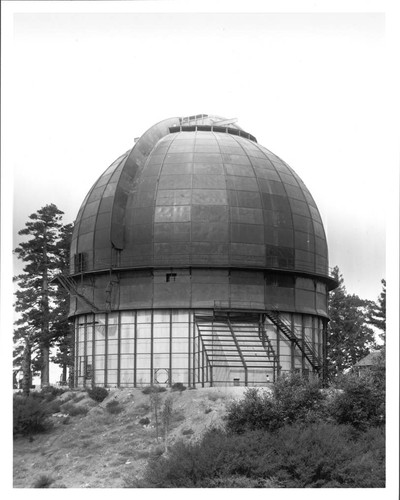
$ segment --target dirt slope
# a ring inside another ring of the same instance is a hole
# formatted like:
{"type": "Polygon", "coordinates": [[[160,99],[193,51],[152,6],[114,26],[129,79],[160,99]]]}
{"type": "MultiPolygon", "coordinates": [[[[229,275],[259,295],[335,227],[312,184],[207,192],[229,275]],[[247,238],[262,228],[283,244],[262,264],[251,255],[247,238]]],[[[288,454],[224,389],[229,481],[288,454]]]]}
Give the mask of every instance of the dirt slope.
{"type": "MultiPolygon", "coordinates": [[[[164,442],[162,438],[157,441],[154,415],[150,407],[150,396],[142,393],[140,389],[111,389],[109,396],[101,403],[96,403],[89,398],[85,392],[69,391],[60,396],[61,412],[52,415],[54,426],[47,434],[35,435],[33,441],[21,437],[14,440],[14,488],[31,488],[42,475],[49,479],[52,487],[83,488],[114,488],[132,486],[134,479],[141,477],[149,457],[152,453],[161,454],[164,449],[164,442]],[[106,404],[115,399],[123,410],[117,414],[110,414],[106,404]],[[84,408],[88,411],[86,415],[66,416],[72,408],[84,408]],[[140,421],[147,417],[151,423],[145,426],[140,421]]],[[[167,396],[173,398],[173,408],[168,443],[172,444],[178,440],[197,440],[208,428],[221,425],[228,401],[243,396],[244,388],[210,388],[160,393],[160,403],[161,409],[167,396]]]]}

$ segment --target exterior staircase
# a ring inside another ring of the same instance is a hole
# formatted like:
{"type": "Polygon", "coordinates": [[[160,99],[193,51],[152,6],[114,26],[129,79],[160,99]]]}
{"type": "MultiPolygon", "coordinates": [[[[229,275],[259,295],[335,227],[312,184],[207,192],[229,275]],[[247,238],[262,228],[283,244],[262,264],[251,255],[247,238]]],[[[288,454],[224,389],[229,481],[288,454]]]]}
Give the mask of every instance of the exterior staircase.
{"type": "Polygon", "coordinates": [[[195,315],[195,320],[209,363],[213,370],[218,368],[233,369],[244,369],[245,385],[248,385],[249,371],[260,371],[264,372],[271,371],[275,374],[278,361],[272,345],[264,328],[259,319],[259,315],[236,315],[232,313],[215,312],[214,314],[205,315],[203,314],[195,315]]]}
{"type": "Polygon", "coordinates": [[[317,372],[321,372],[322,366],[318,353],[313,346],[299,335],[296,334],[296,330],[293,330],[289,322],[283,318],[278,310],[274,310],[270,311],[265,311],[265,314],[270,320],[292,343],[296,345],[298,349],[302,352],[313,368],[317,372]]]}

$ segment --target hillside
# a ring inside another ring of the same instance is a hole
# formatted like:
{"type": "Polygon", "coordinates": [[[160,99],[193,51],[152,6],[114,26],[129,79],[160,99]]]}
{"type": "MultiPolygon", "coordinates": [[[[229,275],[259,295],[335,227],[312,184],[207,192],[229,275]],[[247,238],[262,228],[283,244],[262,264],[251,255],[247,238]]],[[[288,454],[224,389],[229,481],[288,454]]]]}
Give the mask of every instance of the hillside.
{"type": "MultiPolygon", "coordinates": [[[[88,397],[85,391],[68,391],[58,397],[55,402],[60,411],[52,414],[53,429],[43,434],[34,435],[33,440],[21,436],[14,440],[14,488],[31,488],[40,481],[50,480],[52,488],[115,488],[133,486],[136,478],[140,478],[151,454],[161,454],[164,450],[164,442],[161,437],[157,441],[154,415],[150,407],[150,396],[143,394],[140,389],[113,389],[102,403],[97,403],[88,397]],[[116,400],[115,406],[121,409],[120,413],[110,413],[107,404],[116,400]],[[146,416],[151,422],[146,425],[146,416]]],[[[171,396],[173,400],[173,409],[168,444],[172,444],[178,440],[196,440],[209,428],[221,425],[227,403],[234,398],[241,397],[245,388],[203,388],[178,392],[160,392],[161,408],[167,396],[171,396]]]]}

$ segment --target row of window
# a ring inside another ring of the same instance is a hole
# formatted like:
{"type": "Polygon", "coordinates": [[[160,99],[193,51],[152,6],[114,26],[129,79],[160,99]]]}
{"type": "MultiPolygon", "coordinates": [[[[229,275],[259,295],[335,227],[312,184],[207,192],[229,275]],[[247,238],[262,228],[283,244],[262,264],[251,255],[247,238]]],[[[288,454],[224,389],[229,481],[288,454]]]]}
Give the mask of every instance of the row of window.
{"type": "MultiPolygon", "coordinates": [[[[193,317],[190,322],[172,323],[172,315],[182,320],[189,317],[189,311],[136,311],[82,316],[76,320],[76,378],[79,386],[90,383],[112,385],[138,385],[157,382],[157,378],[167,378],[168,382],[199,383],[209,382],[211,375],[207,359],[212,360],[214,355],[220,353],[219,359],[226,367],[216,366],[213,370],[218,372],[220,377],[223,369],[240,369],[241,363],[238,355],[232,357],[231,350],[235,351],[235,341],[225,344],[225,351],[220,349],[212,350],[197,328],[193,329],[193,317]],[[173,334],[175,326],[180,330],[182,337],[175,338],[173,334]],[[119,321],[129,319],[133,322],[118,325],[119,321]],[[147,337],[141,338],[140,330],[146,331],[147,337]],[[154,337],[155,331],[168,337],[154,337]],[[131,336],[122,338],[122,332],[131,336]],[[232,366],[226,361],[230,357],[232,366]]],[[[279,357],[280,370],[286,371],[298,368],[310,370],[311,366],[301,353],[282,334],[278,334],[275,326],[267,321],[266,329],[271,345],[279,357]]],[[[294,327],[295,334],[310,345],[320,359],[322,354],[323,320],[314,316],[282,314],[283,319],[294,327]]],[[[245,332],[253,327],[256,340],[258,328],[253,325],[235,323],[236,341],[247,352],[246,357],[249,372],[252,366],[270,368],[271,364],[265,355],[257,359],[259,347],[251,340],[246,339],[245,332]]],[[[223,335],[221,328],[219,335],[223,335]]]]}

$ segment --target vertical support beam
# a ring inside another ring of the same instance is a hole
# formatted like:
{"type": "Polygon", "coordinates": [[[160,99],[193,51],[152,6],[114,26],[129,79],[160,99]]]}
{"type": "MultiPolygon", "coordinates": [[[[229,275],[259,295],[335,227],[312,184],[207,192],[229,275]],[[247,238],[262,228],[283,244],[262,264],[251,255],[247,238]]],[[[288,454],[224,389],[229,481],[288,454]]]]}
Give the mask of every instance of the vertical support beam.
{"type": "Polygon", "coordinates": [[[227,322],[232,336],[236,347],[242,362],[245,374],[245,386],[248,386],[248,368],[236,337],[229,317],[229,312],[227,315],[227,322]]]}
{"type": "Polygon", "coordinates": [[[302,375],[304,374],[305,368],[305,356],[304,352],[305,348],[305,331],[304,320],[304,316],[305,315],[301,314],[301,324],[302,346],[301,359],[301,363],[302,375]]]}
{"type": "Polygon", "coordinates": [[[119,311],[117,314],[117,367],[117,385],[118,389],[120,387],[121,371],[121,314],[119,311]]]}
{"type": "Polygon", "coordinates": [[[198,329],[196,323],[194,319],[194,315],[196,314],[195,310],[193,313],[190,313],[189,320],[189,325],[190,331],[193,336],[192,342],[193,342],[192,354],[193,358],[192,367],[192,381],[193,387],[196,387],[196,380],[197,382],[196,375],[196,331],[198,335],[198,329]],[[193,317],[193,321],[192,323],[192,319],[193,317]]]}
{"type": "Polygon", "coordinates": [[[169,320],[170,318],[169,325],[169,384],[170,388],[172,386],[173,370],[173,364],[172,359],[173,361],[172,352],[172,330],[173,326],[172,317],[172,310],[169,310],[169,320]]]}
{"type": "MultiPolygon", "coordinates": [[[[295,346],[293,341],[290,341],[291,359],[291,371],[294,372],[295,365],[294,361],[295,355],[295,346]]],[[[293,313],[290,313],[291,317],[291,330],[293,333],[294,329],[294,317],[293,313]]]]}
{"type": "Polygon", "coordinates": [[[153,373],[153,369],[154,363],[153,364],[154,349],[153,347],[154,331],[153,327],[154,323],[154,319],[153,310],[151,310],[151,328],[150,347],[150,385],[153,385],[153,378],[154,380],[153,373]]]}
{"type": "Polygon", "coordinates": [[[95,371],[96,367],[95,348],[95,325],[96,317],[94,313],[93,315],[92,328],[91,327],[92,333],[92,379],[91,383],[92,389],[95,385],[95,371]]]}
{"type": "Polygon", "coordinates": [[[281,374],[281,366],[280,347],[280,332],[276,325],[273,325],[276,330],[277,348],[277,358],[278,362],[277,371],[277,376],[278,378],[281,374]]]}
{"type": "Polygon", "coordinates": [[[137,385],[137,312],[135,309],[134,324],[134,375],[134,386],[136,389],[137,385]]]}
{"type": "Polygon", "coordinates": [[[83,366],[83,387],[86,387],[86,375],[87,355],[87,314],[83,317],[85,318],[84,327],[84,342],[83,361],[84,359],[83,366]]]}
{"type": "Polygon", "coordinates": [[[198,331],[197,351],[198,365],[198,376],[197,380],[198,380],[200,384],[201,381],[201,371],[202,369],[200,357],[200,335],[198,331]]]}
{"type": "Polygon", "coordinates": [[[105,357],[104,368],[104,386],[107,387],[108,381],[108,314],[105,314],[105,346],[104,353],[105,357]]]}
{"type": "MultiPolygon", "coordinates": [[[[191,312],[189,312],[188,321],[188,370],[188,387],[191,387],[191,364],[192,366],[191,359],[191,312]]],[[[171,337],[172,335],[172,330],[171,332],[171,337]]],[[[172,318],[172,314],[171,312],[171,316],[172,318]]]]}
{"type": "Polygon", "coordinates": [[[202,346],[201,356],[202,358],[202,362],[201,379],[202,387],[204,387],[204,369],[205,365],[204,354],[204,347],[202,346]]]}
{"type": "Polygon", "coordinates": [[[74,375],[75,373],[74,382],[74,387],[78,388],[78,384],[79,378],[78,380],[79,372],[79,366],[80,362],[79,355],[79,317],[75,319],[75,329],[74,333],[75,337],[75,358],[74,375]]]}

